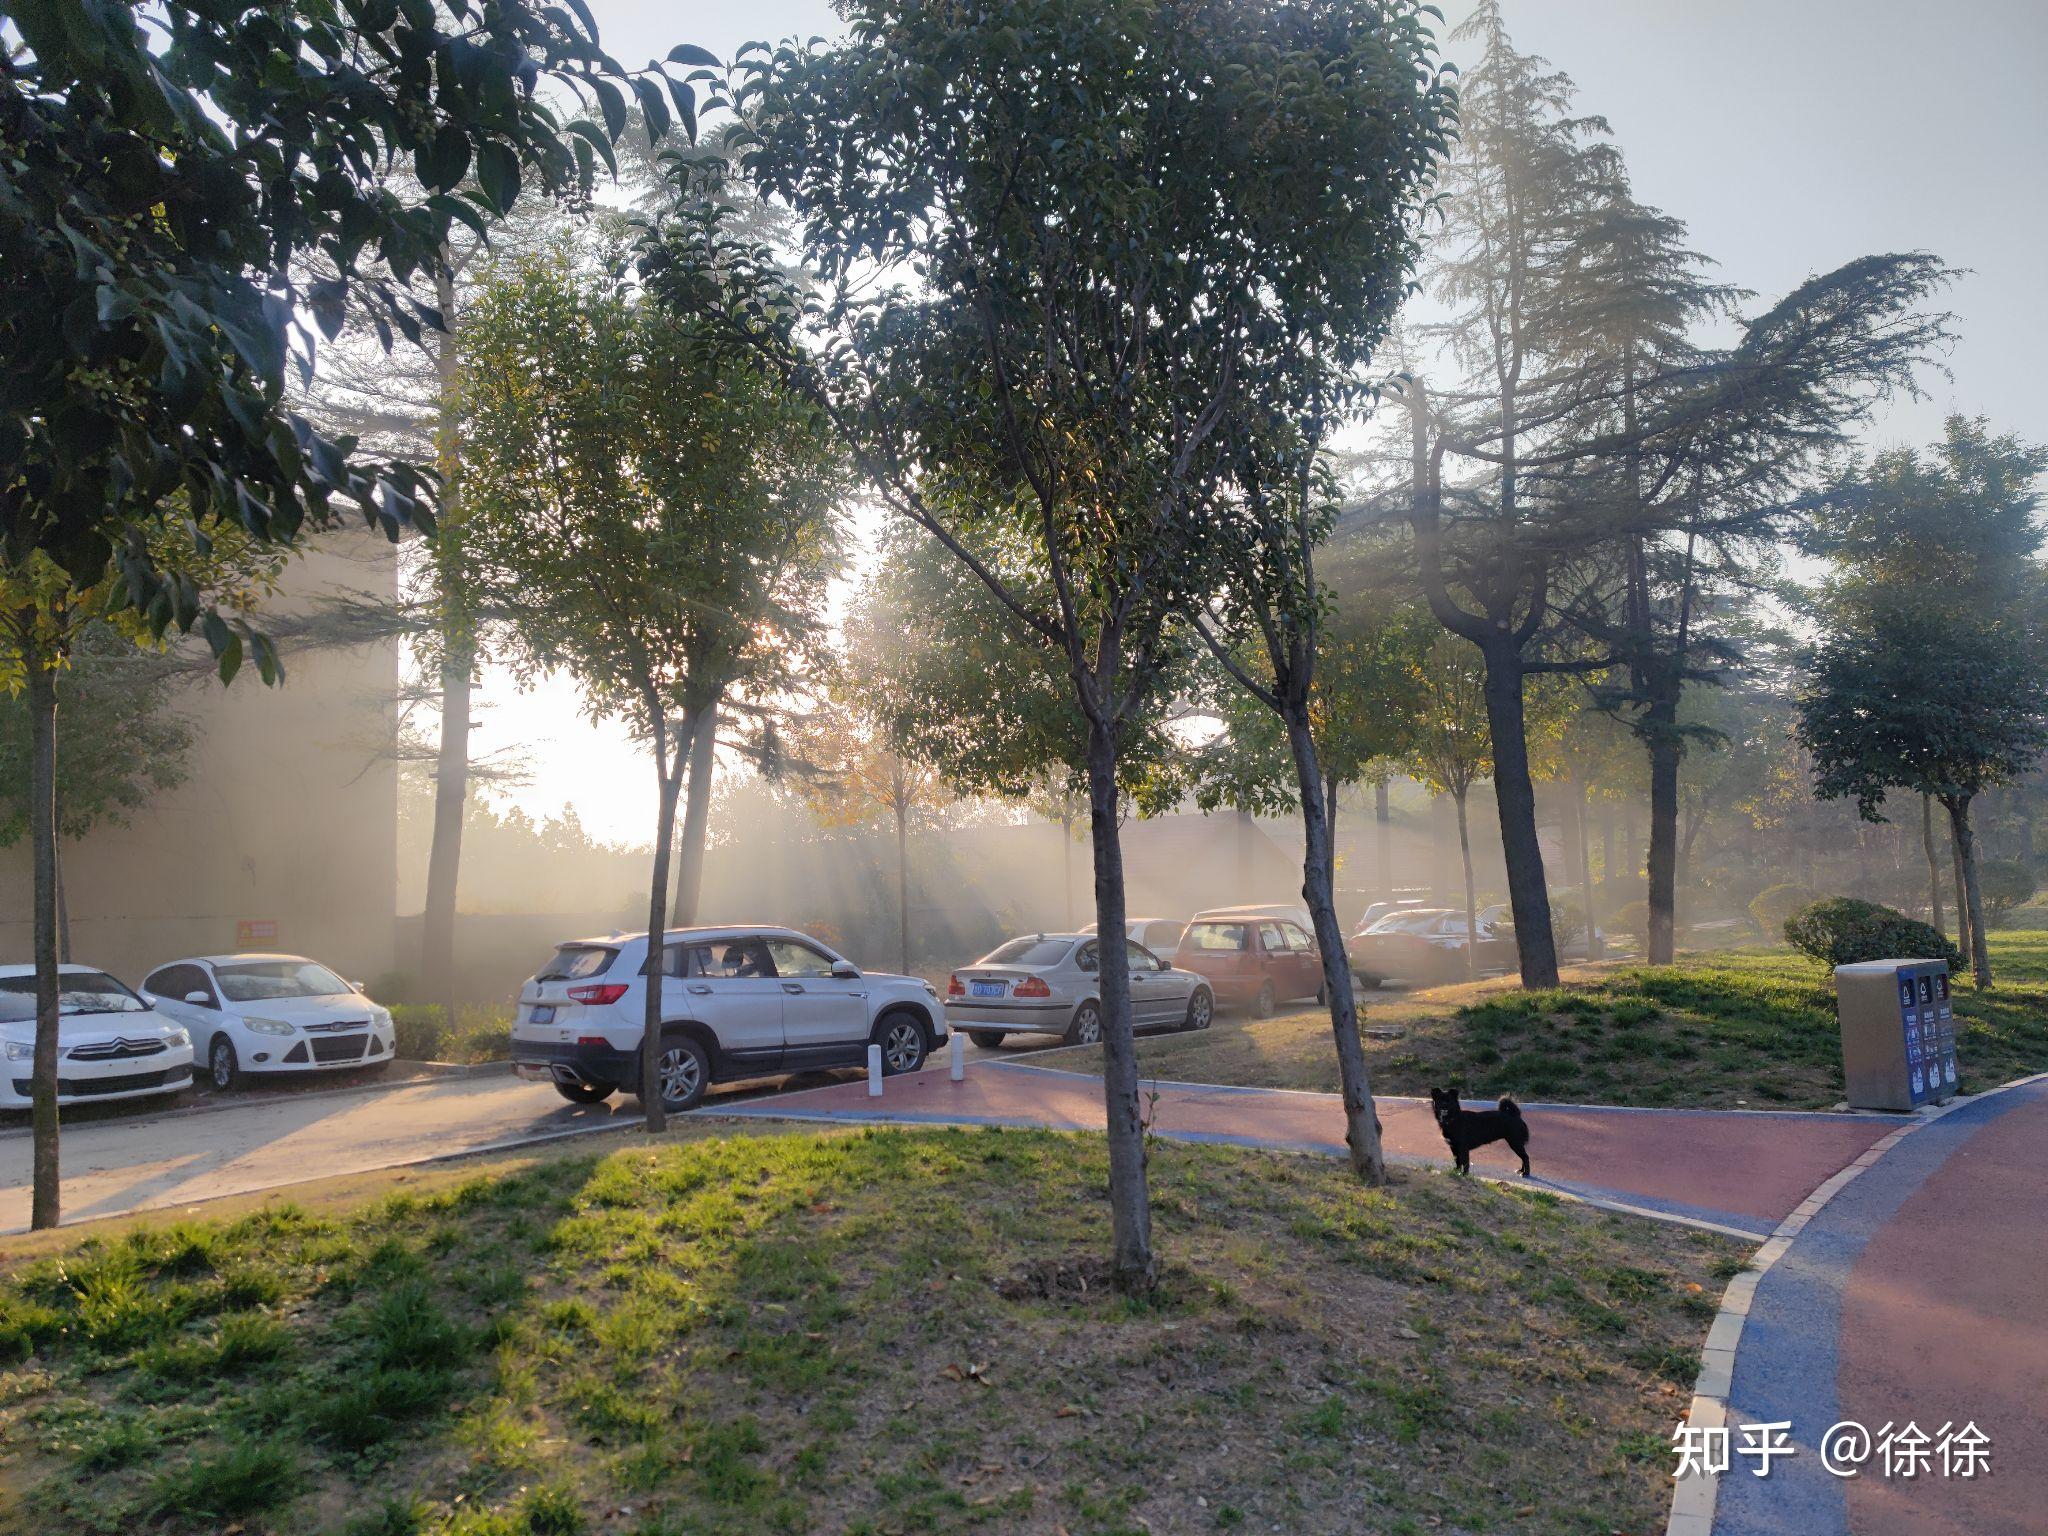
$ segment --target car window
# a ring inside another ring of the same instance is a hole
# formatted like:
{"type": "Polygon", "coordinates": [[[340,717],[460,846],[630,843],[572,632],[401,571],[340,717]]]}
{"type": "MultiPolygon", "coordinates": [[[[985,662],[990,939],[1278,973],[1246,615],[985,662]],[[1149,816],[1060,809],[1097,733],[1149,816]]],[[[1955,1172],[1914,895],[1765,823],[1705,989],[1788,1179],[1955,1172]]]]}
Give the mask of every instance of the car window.
{"type": "Polygon", "coordinates": [[[1282,923],[1280,927],[1286,939],[1289,948],[1297,952],[1307,952],[1313,949],[1313,942],[1309,935],[1294,923],[1282,923]]]}
{"type": "MultiPolygon", "coordinates": [[[[661,972],[665,978],[680,979],[690,975],[691,946],[670,943],[664,945],[661,951],[661,972]]],[[[651,967],[644,961],[639,971],[641,975],[648,975],[651,967]]]]}
{"type": "Polygon", "coordinates": [[[1183,929],[1183,924],[1168,921],[1149,924],[1139,936],[1140,942],[1157,954],[1171,950],[1177,946],[1183,929]]]}
{"type": "Polygon", "coordinates": [[[1157,958],[1141,945],[1133,942],[1127,944],[1128,963],[1131,970],[1138,971],[1155,971],[1159,968],[1157,958]]]}
{"type": "Polygon", "coordinates": [[[802,979],[822,979],[831,977],[833,961],[811,946],[791,940],[768,940],[767,949],[772,959],[775,972],[780,977],[802,979]]]}
{"type": "MultiPolygon", "coordinates": [[[[149,1006],[113,977],[102,972],[60,972],[58,1001],[60,1016],[146,1012],[149,1006]]],[[[21,1022],[35,1019],[36,977],[28,975],[0,978],[0,1022],[21,1022]]]]}
{"type": "Polygon", "coordinates": [[[1067,953],[1072,944],[1071,940],[1034,937],[1012,939],[984,956],[977,964],[994,965],[1013,965],[1026,968],[1047,967],[1057,964],[1067,953]]]}
{"type": "Polygon", "coordinates": [[[211,1000],[212,988],[198,967],[190,965],[172,965],[160,969],[145,979],[142,990],[180,1003],[192,992],[205,992],[211,1000]]]}
{"type": "Polygon", "coordinates": [[[1247,925],[1240,923],[1196,922],[1189,926],[1181,942],[1183,947],[1202,952],[1244,952],[1248,947],[1249,941],[1247,925]]]}
{"type": "Polygon", "coordinates": [[[1085,973],[1097,973],[1099,966],[1099,952],[1095,942],[1089,942],[1078,949],[1075,956],[1075,962],[1077,969],[1085,973]]]}
{"type": "Polygon", "coordinates": [[[1285,952],[1289,947],[1279,923],[1267,921],[1259,924],[1260,947],[1269,953],[1285,952]]]}
{"type": "Polygon", "coordinates": [[[726,978],[730,979],[773,976],[774,968],[766,947],[758,940],[734,939],[693,946],[693,965],[697,973],[710,978],[726,978]]]}
{"type": "Polygon", "coordinates": [[[284,959],[216,963],[214,969],[219,991],[229,1001],[237,1003],[344,995],[354,990],[325,967],[306,960],[284,959]]]}
{"type": "Polygon", "coordinates": [[[619,951],[609,947],[586,945],[561,945],[533,978],[538,981],[561,980],[584,980],[604,973],[619,951]]]}

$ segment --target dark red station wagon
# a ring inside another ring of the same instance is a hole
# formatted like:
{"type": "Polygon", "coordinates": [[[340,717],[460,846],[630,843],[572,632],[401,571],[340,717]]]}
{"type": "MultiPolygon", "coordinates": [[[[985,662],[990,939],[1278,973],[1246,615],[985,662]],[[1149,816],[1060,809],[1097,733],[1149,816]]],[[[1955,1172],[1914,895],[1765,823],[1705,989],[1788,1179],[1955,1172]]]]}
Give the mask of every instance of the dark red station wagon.
{"type": "Polygon", "coordinates": [[[1271,1017],[1280,1001],[1319,996],[1323,985],[1321,956],[1312,935],[1295,921],[1257,913],[1234,914],[1208,913],[1189,924],[1175,953],[1174,966],[1205,976],[1219,1002],[1250,1007],[1259,1018],[1271,1017]]]}

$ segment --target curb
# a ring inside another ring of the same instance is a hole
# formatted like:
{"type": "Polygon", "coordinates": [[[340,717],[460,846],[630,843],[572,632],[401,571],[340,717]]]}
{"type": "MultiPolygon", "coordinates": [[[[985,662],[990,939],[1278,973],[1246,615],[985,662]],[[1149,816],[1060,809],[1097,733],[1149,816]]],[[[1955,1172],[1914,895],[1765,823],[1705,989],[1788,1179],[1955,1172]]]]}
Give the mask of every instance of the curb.
{"type": "MultiPolygon", "coordinates": [[[[1957,1096],[1944,1105],[1919,1112],[1915,1119],[1882,1137],[1866,1151],[1817,1187],[1773,1232],[1752,1257],[1748,1266],[1730,1281],[1704,1343],[1695,1390],[1683,1422],[1689,1426],[1727,1428],[1728,1400],[1737,1350],[1758,1285],[1791,1246],[1797,1236],[1841,1190],[1878,1163],[1903,1139],[1956,1111],[2008,1091],[2048,1079],[2046,1072],[2008,1081],[1976,1095],[1957,1096]]],[[[1711,1536],[1721,1473],[1698,1472],[1674,1480],[1671,1508],[1665,1529],[1666,1536],[1711,1536]]]]}

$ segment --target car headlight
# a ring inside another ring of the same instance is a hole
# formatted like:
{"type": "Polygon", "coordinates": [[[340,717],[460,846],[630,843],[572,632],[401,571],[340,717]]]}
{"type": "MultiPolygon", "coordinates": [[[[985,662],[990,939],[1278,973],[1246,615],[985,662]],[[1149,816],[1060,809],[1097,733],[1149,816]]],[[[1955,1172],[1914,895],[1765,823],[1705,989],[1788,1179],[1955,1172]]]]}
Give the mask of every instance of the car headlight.
{"type": "Polygon", "coordinates": [[[245,1016],[242,1020],[243,1025],[254,1033],[277,1036],[288,1036],[294,1033],[294,1026],[286,1022],[263,1017],[245,1016]]]}
{"type": "Polygon", "coordinates": [[[922,980],[921,984],[929,996],[935,1001],[939,1000],[939,994],[934,984],[927,980],[922,980]]]}
{"type": "Polygon", "coordinates": [[[7,1041],[5,1047],[5,1058],[10,1061],[31,1060],[34,1050],[33,1042],[7,1041]]]}
{"type": "Polygon", "coordinates": [[[165,1040],[167,1047],[175,1049],[190,1046],[191,1038],[187,1029],[180,1027],[172,1030],[166,1035],[165,1040]]]}
{"type": "Polygon", "coordinates": [[[373,1028],[380,1030],[386,1030],[392,1027],[392,1015],[388,1009],[381,1007],[372,1007],[370,1015],[373,1028]]]}

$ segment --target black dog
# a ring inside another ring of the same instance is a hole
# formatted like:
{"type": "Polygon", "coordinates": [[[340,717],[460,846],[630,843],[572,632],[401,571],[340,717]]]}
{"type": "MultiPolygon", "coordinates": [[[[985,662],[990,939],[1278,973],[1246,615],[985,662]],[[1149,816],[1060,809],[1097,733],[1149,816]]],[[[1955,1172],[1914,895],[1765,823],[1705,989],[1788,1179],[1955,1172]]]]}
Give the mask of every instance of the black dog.
{"type": "Polygon", "coordinates": [[[1503,1095],[1494,1110],[1474,1111],[1463,1109],[1456,1089],[1431,1088],[1431,1101],[1435,1117],[1461,1174],[1470,1172],[1470,1152],[1475,1148],[1503,1139],[1520,1160],[1522,1177],[1531,1175],[1527,1150],[1529,1131],[1518,1106],[1511,1097],[1503,1095]]]}

